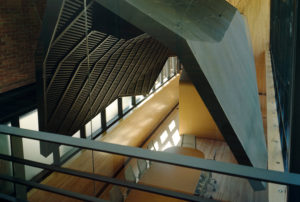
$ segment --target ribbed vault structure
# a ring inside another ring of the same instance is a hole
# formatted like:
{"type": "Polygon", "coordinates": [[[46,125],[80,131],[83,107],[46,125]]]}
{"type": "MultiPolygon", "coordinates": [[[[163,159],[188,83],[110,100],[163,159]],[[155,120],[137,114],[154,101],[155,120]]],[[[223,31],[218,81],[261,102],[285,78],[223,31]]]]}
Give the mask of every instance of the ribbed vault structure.
{"type": "MultiPolygon", "coordinates": [[[[93,1],[87,1],[86,7],[83,0],[66,0],[57,3],[59,9],[48,6],[46,13],[52,11],[53,13],[57,12],[58,16],[55,22],[51,22],[55,25],[48,47],[43,48],[48,50],[43,57],[37,60],[37,67],[41,74],[42,78],[39,83],[43,85],[42,93],[43,97],[43,101],[39,106],[40,116],[43,119],[40,125],[42,130],[71,135],[77,131],[92,118],[117,98],[121,96],[125,96],[147,94],[151,89],[166,61],[169,54],[168,49],[159,42],[130,24],[120,18],[93,1]]],[[[52,19],[46,15],[43,22],[48,22],[52,19]]]]}

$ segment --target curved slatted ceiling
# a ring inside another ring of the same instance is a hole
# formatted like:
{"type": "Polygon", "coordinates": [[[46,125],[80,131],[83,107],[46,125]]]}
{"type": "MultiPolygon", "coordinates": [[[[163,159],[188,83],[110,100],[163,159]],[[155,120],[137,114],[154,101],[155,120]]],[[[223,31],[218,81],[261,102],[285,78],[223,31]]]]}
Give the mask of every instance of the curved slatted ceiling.
{"type": "Polygon", "coordinates": [[[87,1],[87,18],[86,18],[84,8],[83,1],[79,0],[64,0],[62,5],[56,28],[53,34],[53,39],[49,47],[49,51],[45,58],[42,71],[44,76],[42,79],[44,104],[39,107],[44,114],[40,118],[44,119],[42,122],[41,130],[71,135],[77,131],[96,115],[117,98],[121,96],[125,96],[147,94],[151,89],[169,55],[168,49],[156,40],[138,29],[134,27],[93,1],[87,1]],[[87,37],[85,27],[85,17],[87,22],[87,37]]]}

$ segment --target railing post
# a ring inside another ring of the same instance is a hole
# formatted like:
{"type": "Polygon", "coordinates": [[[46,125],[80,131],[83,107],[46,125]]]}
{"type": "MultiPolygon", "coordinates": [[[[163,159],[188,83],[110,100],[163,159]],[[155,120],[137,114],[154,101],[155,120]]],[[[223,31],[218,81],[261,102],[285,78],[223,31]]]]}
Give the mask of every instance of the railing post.
{"type": "Polygon", "coordinates": [[[122,98],[118,98],[118,114],[119,118],[123,117],[123,105],[122,98]]]}
{"type": "Polygon", "coordinates": [[[106,116],[106,109],[105,109],[100,113],[101,115],[101,126],[103,130],[106,130],[107,129],[106,116]]]}
{"type": "MultiPolygon", "coordinates": [[[[11,152],[13,157],[24,159],[24,154],[23,143],[22,138],[14,136],[10,136],[11,138],[11,152]]],[[[12,162],[13,168],[13,176],[19,178],[26,180],[25,175],[25,166],[22,164],[12,162]]],[[[26,192],[27,187],[23,185],[17,184],[15,184],[15,192],[16,198],[17,198],[25,200],[27,199],[27,190],[26,192]]],[[[18,117],[16,117],[11,121],[11,125],[15,127],[19,127],[19,121],[18,117]]]]}

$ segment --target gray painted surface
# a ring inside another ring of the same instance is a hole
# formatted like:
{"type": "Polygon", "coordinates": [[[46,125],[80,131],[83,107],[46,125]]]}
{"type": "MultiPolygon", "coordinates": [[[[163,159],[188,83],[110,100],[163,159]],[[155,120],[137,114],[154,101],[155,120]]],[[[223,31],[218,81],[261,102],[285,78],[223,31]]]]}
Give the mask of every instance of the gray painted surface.
{"type": "Polygon", "coordinates": [[[267,153],[262,122],[256,79],[254,59],[252,54],[252,50],[249,44],[246,28],[243,18],[236,9],[224,1],[216,0],[207,1],[207,0],[190,1],[180,0],[158,0],[152,1],[130,0],[123,1],[119,0],[95,0],[99,3],[155,38],[171,49],[174,53],[178,55],[185,69],[208,108],[211,114],[239,163],[256,167],[263,168],[267,168],[267,153]]]}
{"type": "MultiPolygon", "coordinates": [[[[222,40],[219,42],[212,43],[204,41],[195,41],[187,40],[188,43],[201,69],[208,81],[213,91],[225,114],[247,153],[251,162],[258,167],[266,168],[266,147],[264,138],[264,134],[260,109],[258,93],[256,82],[255,66],[253,56],[249,50],[246,33],[241,28],[245,27],[242,19],[239,13],[236,13],[232,20],[232,22],[222,40]]],[[[201,88],[200,96],[203,89],[201,88]]]]}

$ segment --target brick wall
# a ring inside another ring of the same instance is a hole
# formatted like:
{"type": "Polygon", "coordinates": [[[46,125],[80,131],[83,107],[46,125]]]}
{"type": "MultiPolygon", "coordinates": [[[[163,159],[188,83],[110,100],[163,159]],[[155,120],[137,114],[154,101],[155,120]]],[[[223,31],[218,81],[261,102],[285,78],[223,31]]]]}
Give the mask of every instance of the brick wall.
{"type": "Polygon", "coordinates": [[[45,5],[46,0],[1,0],[0,5],[0,93],[4,92],[26,85],[30,84],[35,82],[35,69],[34,56],[39,36],[39,32],[41,24],[41,20],[45,5]]]}

